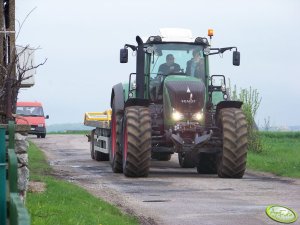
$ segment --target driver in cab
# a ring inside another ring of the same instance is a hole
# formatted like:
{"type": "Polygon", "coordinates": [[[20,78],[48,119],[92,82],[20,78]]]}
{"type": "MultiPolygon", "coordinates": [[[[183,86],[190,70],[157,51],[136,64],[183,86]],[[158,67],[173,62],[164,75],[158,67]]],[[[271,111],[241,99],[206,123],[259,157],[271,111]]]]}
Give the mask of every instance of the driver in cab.
{"type": "Polygon", "coordinates": [[[175,72],[180,72],[181,69],[179,64],[175,63],[174,61],[175,59],[173,55],[172,54],[168,54],[166,57],[166,63],[161,64],[159,68],[158,73],[159,74],[167,75],[173,73],[173,72],[177,73],[175,72]]]}

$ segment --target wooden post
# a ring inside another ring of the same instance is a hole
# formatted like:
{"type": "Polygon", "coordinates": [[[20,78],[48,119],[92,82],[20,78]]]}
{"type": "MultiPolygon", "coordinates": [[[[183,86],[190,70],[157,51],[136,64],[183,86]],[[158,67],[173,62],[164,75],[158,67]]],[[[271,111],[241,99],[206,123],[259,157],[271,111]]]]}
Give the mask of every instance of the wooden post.
{"type": "Polygon", "coordinates": [[[0,9],[0,62],[1,66],[0,71],[0,88],[6,93],[0,97],[0,122],[5,123],[9,120],[12,120],[12,112],[14,112],[16,107],[16,103],[17,91],[15,88],[12,88],[12,84],[15,83],[16,77],[16,73],[15,56],[16,52],[15,45],[15,0],[1,0],[0,9]]]}
{"type": "MultiPolygon", "coordinates": [[[[4,19],[3,21],[4,13],[4,2],[1,0],[0,9],[0,88],[2,89],[4,86],[4,75],[5,73],[3,68],[4,66],[4,60],[3,62],[4,54],[4,19]]],[[[4,117],[5,108],[4,103],[4,97],[3,97],[1,98],[0,99],[0,122],[3,123],[5,122],[4,117]]]]}
{"type": "Polygon", "coordinates": [[[12,87],[13,83],[15,83],[16,77],[16,66],[15,61],[16,63],[15,56],[16,52],[15,41],[15,0],[8,0],[9,5],[8,10],[8,19],[9,17],[8,29],[9,33],[8,34],[9,39],[7,40],[9,41],[8,46],[9,46],[8,50],[9,54],[9,72],[10,70],[7,87],[7,105],[6,116],[7,121],[12,120],[13,120],[12,114],[15,110],[16,106],[17,93],[16,92],[16,87],[12,87]]]}

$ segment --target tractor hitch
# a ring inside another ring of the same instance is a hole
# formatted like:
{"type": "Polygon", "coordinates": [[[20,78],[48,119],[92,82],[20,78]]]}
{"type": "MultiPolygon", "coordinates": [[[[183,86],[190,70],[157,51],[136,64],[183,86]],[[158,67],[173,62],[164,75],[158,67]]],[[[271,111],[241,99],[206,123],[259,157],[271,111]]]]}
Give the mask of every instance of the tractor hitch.
{"type": "MultiPolygon", "coordinates": [[[[198,148],[203,144],[209,140],[210,140],[213,133],[213,132],[211,129],[210,132],[207,134],[200,136],[196,135],[196,136],[192,145],[188,144],[189,145],[191,150],[197,149],[198,148]]],[[[171,136],[171,140],[172,140],[174,144],[181,148],[186,144],[182,138],[179,134],[172,134],[171,136]]]]}

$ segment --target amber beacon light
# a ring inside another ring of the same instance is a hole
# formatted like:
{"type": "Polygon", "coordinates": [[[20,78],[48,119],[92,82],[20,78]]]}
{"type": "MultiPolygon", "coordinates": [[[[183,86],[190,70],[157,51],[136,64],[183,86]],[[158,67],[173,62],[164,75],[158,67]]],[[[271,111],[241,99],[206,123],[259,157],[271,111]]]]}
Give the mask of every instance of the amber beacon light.
{"type": "Polygon", "coordinates": [[[212,36],[214,36],[214,30],[212,29],[208,29],[208,35],[211,39],[212,36]]]}

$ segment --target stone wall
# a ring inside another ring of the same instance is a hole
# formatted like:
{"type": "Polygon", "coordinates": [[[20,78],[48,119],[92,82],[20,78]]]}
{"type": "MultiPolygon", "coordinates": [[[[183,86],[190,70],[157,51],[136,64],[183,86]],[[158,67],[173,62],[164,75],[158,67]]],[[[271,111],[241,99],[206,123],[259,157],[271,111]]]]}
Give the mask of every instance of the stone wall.
{"type": "Polygon", "coordinates": [[[28,150],[29,144],[27,140],[27,136],[16,132],[15,137],[15,151],[17,155],[18,167],[18,188],[20,193],[20,197],[25,203],[26,192],[28,188],[29,178],[28,159],[28,150]]]}

